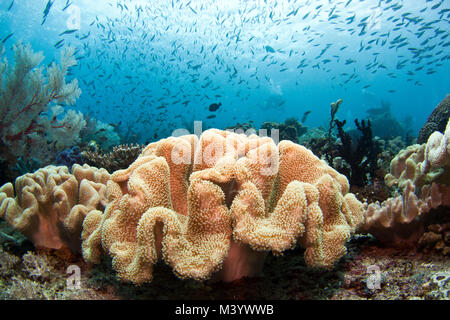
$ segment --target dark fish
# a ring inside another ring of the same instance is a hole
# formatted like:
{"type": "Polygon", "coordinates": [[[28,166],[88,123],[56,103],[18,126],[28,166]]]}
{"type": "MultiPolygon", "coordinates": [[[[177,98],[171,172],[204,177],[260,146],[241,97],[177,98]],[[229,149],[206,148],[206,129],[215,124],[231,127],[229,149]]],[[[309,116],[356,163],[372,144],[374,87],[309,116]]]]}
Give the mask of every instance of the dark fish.
{"type": "Polygon", "coordinates": [[[2,42],[3,43],[5,43],[8,39],[12,37],[14,33],[12,33],[10,34],[3,39],[2,42]]]}
{"type": "Polygon", "coordinates": [[[71,34],[79,30],[77,29],[71,29],[67,30],[59,34],[59,36],[61,36],[67,34],[71,34]]]}
{"type": "Polygon", "coordinates": [[[47,3],[47,4],[43,12],[43,20],[41,24],[42,25],[44,24],[51,8],[55,0],[53,1],[49,0],[47,3]]]}
{"type": "Polygon", "coordinates": [[[61,10],[64,11],[73,3],[69,3],[70,0],[67,0],[65,5],[63,9],[61,10]]]}
{"type": "Polygon", "coordinates": [[[60,40],[57,42],[56,42],[54,46],[57,48],[59,48],[64,44],[62,43],[66,40],[63,39],[61,40],[60,40]]]}
{"type": "Polygon", "coordinates": [[[274,53],[275,51],[272,47],[267,45],[266,47],[265,45],[266,52],[274,53]]]}
{"type": "Polygon", "coordinates": [[[209,107],[209,111],[214,112],[219,109],[219,108],[222,104],[219,102],[218,104],[216,103],[211,104],[209,107]]]}
{"type": "Polygon", "coordinates": [[[90,32],[89,30],[88,34],[82,36],[80,39],[81,40],[85,39],[90,36],[90,32]]]}
{"type": "Polygon", "coordinates": [[[304,123],[306,121],[307,117],[311,112],[311,110],[309,110],[305,112],[302,117],[301,122],[302,123],[304,123]]]}
{"type": "Polygon", "coordinates": [[[191,11],[195,14],[197,14],[197,13],[192,7],[188,6],[191,11]]]}
{"type": "Polygon", "coordinates": [[[215,114],[207,116],[207,119],[212,119],[216,117],[216,115],[215,114]]]}

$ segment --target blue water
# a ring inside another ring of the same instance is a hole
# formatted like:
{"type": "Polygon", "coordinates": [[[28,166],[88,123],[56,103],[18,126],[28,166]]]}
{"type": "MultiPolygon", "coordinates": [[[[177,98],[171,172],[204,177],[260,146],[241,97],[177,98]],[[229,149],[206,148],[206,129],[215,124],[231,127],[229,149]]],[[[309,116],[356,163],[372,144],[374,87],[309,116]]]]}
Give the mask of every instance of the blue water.
{"type": "Polygon", "coordinates": [[[434,107],[449,93],[450,75],[450,3],[445,0],[365,0],[323,1],[277,0],[255,1],[233,0],[222,1],[192,0],[113,1],[99,0],[55,0],[43,24],[43,12],[49,0],[0,0],[0,40],[14,33],[4,44],[8,59],[12,58],[12,45],[17,42],[31,43],[34,51],[44,51],[46,65],[59,57],[60,50],[54,44],[61,40],[77,48],[78,65],[73,68],[69,77],[78,79],[82,94],[73,108],[103,121],[118,124],[118,130],[123,133],[130,129],[141,143],[170,135],[177,128],[191,128],[193,120],[203,120],[203,126],[223,128],[252,120],[257,126],[264,121],[282,122],[289,117],[301,117],[306,110],[312,111],[304,125],[309,127],[328,126],[330,103],[340,98],[344,101],[336,117],[347,120],[351,128],[354,118],[365,118],[367,109],[379,107],[382,101],[390,102],[392,114],[400,121],[412,115],[406,126],[416,134],[434,107]],[[220,110],[209,112],[208,105],[221,102],[220,110]],[[79,31],[62,35],[64,31],[73,28],[79,31]]]}

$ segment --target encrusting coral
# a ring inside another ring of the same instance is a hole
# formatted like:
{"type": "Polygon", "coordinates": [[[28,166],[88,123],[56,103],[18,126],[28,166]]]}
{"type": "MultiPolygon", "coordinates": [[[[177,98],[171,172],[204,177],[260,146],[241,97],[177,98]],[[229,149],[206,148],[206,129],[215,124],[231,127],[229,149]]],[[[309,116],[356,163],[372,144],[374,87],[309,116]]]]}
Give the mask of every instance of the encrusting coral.
{"type": "Polygon", "coordinates": [[[100,211],[91,211],[83,221],[82,246],[84,259],[89,262],[98,263],[103,252],[112,256],[114,268],[121,279],[138,284],[152,280],[154,264],[162,258],[180,278],[209,279],[214,273],[222,280],[230,281],[244,276],[253,275],[268,251],[278,254],[299,244],[306,249],[305,259],[309,266],[330,267],[347,251],[344,244],[362,221],[363,205],[349,192],[348,180],[305,148],[289,141],[283,141],[277,146],[272,139],[212,129],[204,132],[199,139],[194,135],[167,138],[148,145],[130,167],[113,173],[107,185],[108,204],[103,215],[100,211]]]}
{"type": "Polygon", "coordinates": [[[444,134],[436,131],[430,136],[426,144],[410,146],[400,152],[391,162],[390,173],[385,176],[385,181],[388,186],[398,188],[401,192],[396,191],[395,195],[382,203],[373,203],[369,205],[365,213],[365,220],[359,231],[372,233],[376,237],[383,242],[398,246],[410,245],[415,244],[422,235],[429,219],[427,213],[440,206],[450,206],[449,160],[450,156],[450,119],[444,134]]]}
{"type": "Polygon", "coordinates": [[[29,173],[17,178],[15,182],[15,189],[11,183],[4,184],[0,189],[0,217],[31,240],[36,247],[57,248],[67,247],[75,252],[80,250],[81,242],[80,238],[82,223],[86,214],[92,210],[103,210],[106,205],[106,183],[109,178],[109,173],[104,169],[99,169],[86,165],[82,166],[75,164],[72,168],[72,175],[65,166],[56,167],[50,166],[40,169],[34,173],[29,173]],[[16,196],[14,198],[14,188],[16,196]]]}

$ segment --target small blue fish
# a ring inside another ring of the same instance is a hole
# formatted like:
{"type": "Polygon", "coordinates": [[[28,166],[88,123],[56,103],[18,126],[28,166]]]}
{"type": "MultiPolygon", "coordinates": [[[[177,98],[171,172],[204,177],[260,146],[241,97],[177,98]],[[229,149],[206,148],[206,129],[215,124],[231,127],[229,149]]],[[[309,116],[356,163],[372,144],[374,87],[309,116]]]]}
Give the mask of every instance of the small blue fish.
{"type": "Polygon", "coordinates": [[[67,30],[59,34],[59,36],[61,36],[67,34],[71,34],[79,30],[77,29],[69,29],[71,30],[67,30]]]}
{"type": "Polygon", "coordinates": [[[10,11],[14,4],[14,0],[13,0],[7,10],[8,11],[10,11]]]}
{"type": "Polygon", "coordinates": [[[41,24],[42,25],[44,24],[48,15],[53,4],[55,0],[51,1],[52,0],[48,0],[47,4],[43,12],[43,20],[41,24]]]}
{"type": "Polygon", "coordinates": [[[64,11],[69,7],[71,7],[69,6],[73,3],[69,3],[70,1],[71,0],[67,0],[65,5],[63,9],[61,10],[64,11]]]}
{"type": "Polygon", "coordinates": [[[8,39],[12,37],[14,33],[12,33],[10,34],[3,39],[2,42],[3,43],[5,43],[8,39]]]}
{"type": "Polygon", "coordinates": [[[266,52],[275,53],[275,51],[272,47],[267,45],[266,47],[265,45],[266,52]]]}
{"type": "Polygon", "coordinates": [[[57,48],[59,48],[64,44],[62,43],[66,40],[63,39],[61,40],[60,40],[57,42],[56,42],[54,46],[57,48]]]}

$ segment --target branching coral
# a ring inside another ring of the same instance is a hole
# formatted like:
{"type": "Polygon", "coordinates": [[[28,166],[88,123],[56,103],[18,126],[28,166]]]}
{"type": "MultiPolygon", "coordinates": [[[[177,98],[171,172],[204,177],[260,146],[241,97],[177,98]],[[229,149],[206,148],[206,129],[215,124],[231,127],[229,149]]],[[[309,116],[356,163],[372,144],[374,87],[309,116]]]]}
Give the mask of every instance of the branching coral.
{"type": "Polygon", "coordinates": [[[212,129],[203,133],[199,139],[194,135],[165,139],[147,146],[131,167],[113,173],[107,187],[108,205],[103,215],[100,211],[91,211],[84,220],[82,238],[83,257],[90,262],[98,262],[103,251],[112,256],[114,268],[122,280],[140,283],[152,280],[154,264],[161,258],[182,278],[206,279],[221,268],[221,279],[230,280],[252,274],[254,268],[267,250],[277,254],[294,247],[297,243],[306,248],[305,255],[306,262],[312,266],[329,267],[346,252],[344,244],[362,220],[363,205],[349,192],[348,180],[303,147],[288,141],[282,141],[278,146],[268,137],[260,138],[255,135],[248,136],[212,129]]]}
{"type": "Polygon", "coordinates": [[[382,203],[374,203],[369,205],[365,214],[365,221],[360,231],[372,233],[381,241],[398,246],[415,244],[422,234],[429,218],[427,214],[433,209],[442,206],[450,206],[449,165],[448,161],[450,153],[450,120],[445,133],[435,132],[429,138],[427,144],[414,145],[400,151],[398,155],[391,161],[390,173],[385,176],[387,186],[397,187],[401,194],[397,191],[394,197],[388,199],[382,203]]]}
{"type": "Polygon", "coordinates": [[[108,172],[112,172],[129,167],[136,159],[142,151],[144,147],[140,145],[121,145],[113,147],[112,151],[106,154],[103,154],[96,151],[83,151],[82,153],[84,160],[88,164],[100,168],[105,168],[108,172]]]}
{"type": "Polygon", "coordinates": [[[356,144],[349,134],[342,129],[346,122],[344,121],[334,120],[338,129],[338,136],[342,142],[337,147],[338,153],[347,163],[349,165],[350,169],[347,175],[352,185],[362,186],[368,183],[368,174],[373,181],[377,167],[377,156],[381,151],[377,141],[373,139],[371,128],[371,124],[369,120],[366,123],[363,119],[360,123],[357,118],[355,120],[355,124],[360,134],[356,144]]]}
{"type": "Polygon", "coordinates": [[[32,241],[37,247],[58,248],[65,246],[76,252],[80,249],[80,238],[82,223],[85,216],[90,210],[103,210],[106,204],[106,183],[109,178],[107,170],[94,168],[87,165],[81,166],[75,164],[72,169],[74,174],[70,174],[67,167],[48,166],[33,173],[26,174],[16,179],[15,184],[15,198],[13,185],[9,182],[0,188],[0,218],[2,218],[32,241]]]}
{"type": "MultiPolygon", "coordinates": [[[[77,65],[74,56],[74,48],[65,48],[62,52],[60,66],[53,62],[45,71],[39,66],[44,58],[41,53],[34,53],[29,45],[20,44],[14,45],[15,65],[9,66],[5,58],[0,63],[0,142],[8,146],[12,156],[25,155],[25,150],[35,157],[41,151],[38,146],[37,149],[29,150],[32,141],[41,140],[46,141],[43,137],[44,133],[52,128],[72,131],[75,126],[70,120],[60,123],[55,117],[48,121],[43,113],[47,111],[50,104],[57,103],[73,104],[81,93],[76,79],[66,84],[65,77],[70,67],[77,65]]],[[[75,116],[71,114],[67,116],[71,119],[75,116]]]]}

